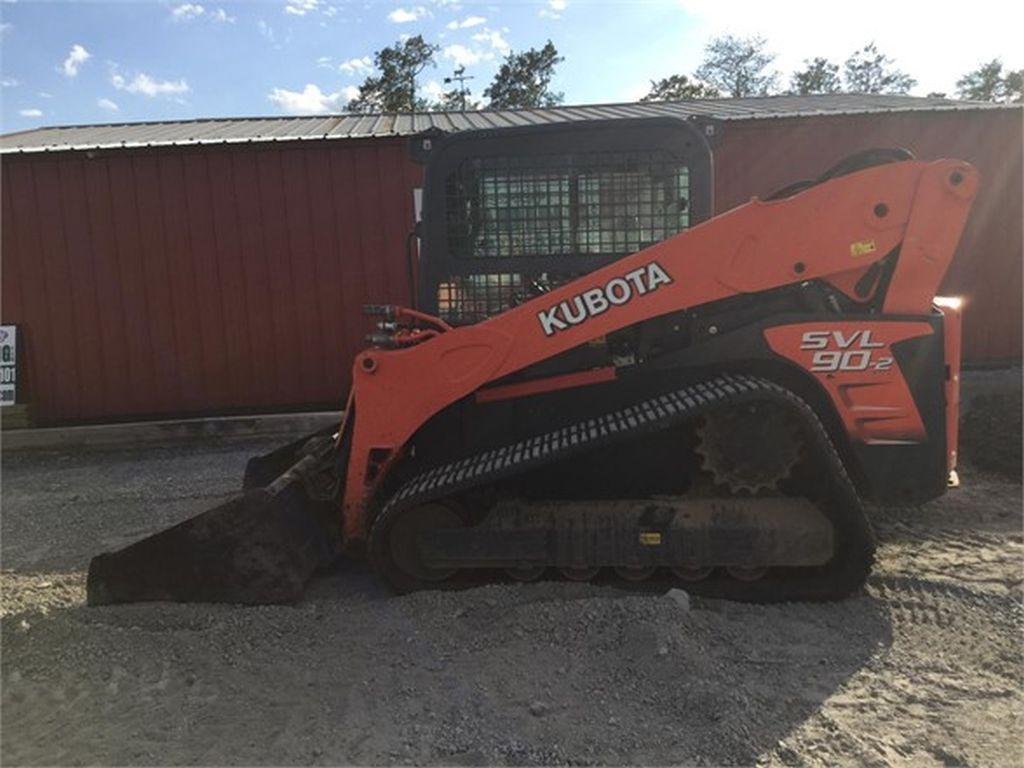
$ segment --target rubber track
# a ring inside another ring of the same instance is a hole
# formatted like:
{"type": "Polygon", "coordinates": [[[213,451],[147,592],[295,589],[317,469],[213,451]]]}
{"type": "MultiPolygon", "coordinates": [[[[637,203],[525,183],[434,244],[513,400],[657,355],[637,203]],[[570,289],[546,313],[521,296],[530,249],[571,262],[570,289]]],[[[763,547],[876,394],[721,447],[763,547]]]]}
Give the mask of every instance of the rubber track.
{"type": "Polygon", "coordinates": [[[821,569],[776,569],[782,571],[815,573],[818,578],[786,578],[784,587],[777,578],[743,584],[739,592],[734,584],[721,589],[703,582],[687,584],[687,590],[712,596],[769,601],[800,599],[832,599],[859,589],[871,568],[875,541],[861,503],[839,455],[816,414],[800,397],[769,379],[743,374],[721,374],[705,381],[694,383],[624,408],[426,470],[405,483],[383,504],[370,532],[369,551],[379,570],[386,571],[380,560],[385,559],[387,530],[391,521],[408,508],[490,484],[607,444],[632,438],[688,421],[717,407],[758,400],[782,401],[801,415],[816,456],[828,464],[830,487],[827,499],[814,500],[835,510],[822,509],[837,529],[842,573],[820,574],[821,569]]]}

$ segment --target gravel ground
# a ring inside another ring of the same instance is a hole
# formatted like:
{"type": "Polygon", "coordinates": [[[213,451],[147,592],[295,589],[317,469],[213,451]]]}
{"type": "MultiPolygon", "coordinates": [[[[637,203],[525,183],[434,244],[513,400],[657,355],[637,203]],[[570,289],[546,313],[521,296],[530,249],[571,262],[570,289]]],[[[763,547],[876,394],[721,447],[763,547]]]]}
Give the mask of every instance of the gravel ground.
{"type": "Polygon", "coordinates": [[[251,443],[85,453],[27,453],[4,456],[2,536],[2,764],[324,764],[355,763],[514,764],[1021,765],[1024,710],[1022,644],[1022,499],[1019,479],[964,469],[964,487],[922,508],[873,512],[881,541],[878,566],[864,594],[835,604],[759,606],[695,599],[689,611],[669,598],[578,584],[497,585],[460,592],[391,597],[357,564],[314,583],[307,599],[297,606],[248,608],[159,604],[84,608],[84,570],[91,554],[123,545],[225,499],[238,483],[247,456],[270,446],[251,443]]]}

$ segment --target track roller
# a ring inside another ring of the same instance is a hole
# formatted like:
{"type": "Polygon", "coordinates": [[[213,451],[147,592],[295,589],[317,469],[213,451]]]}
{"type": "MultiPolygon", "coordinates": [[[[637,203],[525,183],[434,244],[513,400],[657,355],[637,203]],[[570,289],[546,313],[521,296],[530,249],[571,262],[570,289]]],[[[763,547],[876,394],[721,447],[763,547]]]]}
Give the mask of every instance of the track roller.
{"type": "Polygon", "coordinates": [[[683,581],[690,582],[697,582],[702,581],[710,576],[714,569],[712,566],[700,567],[677,566],[672,569],[672,573],[678,578],[683,581]]]}
{"type": "Polygon", "coordinates": [[[579,582],[587,582],[594,578],[598,573],[600,569],[597,567],[564,567],[559,569],[562,575],[569,580],[579,582]]]}
{"type": "Polygon", "coordinates": [[[764,577],[768,570],[766,567],[750,567],[730,566],[726,569],[730,576],[738,581],[749,582],[757,581],[764,577]]]}
{"type": "Polygon", "coordinates": [[[541,578],[546,570],[546,567],[542,565],[536,566],[524,566],[505,569],[505,573],[511,578],[516,581],[523,582],[532,582],[541,578]]]}
{"type": "Polygon", "coordinates": [[[646,580],[653,576],[656,571],[656,567],[652,566],[647,567],[637,566],[621,566],[615,568],[616,574],[625,581],[634,582],[641,582],[646,580]]]}

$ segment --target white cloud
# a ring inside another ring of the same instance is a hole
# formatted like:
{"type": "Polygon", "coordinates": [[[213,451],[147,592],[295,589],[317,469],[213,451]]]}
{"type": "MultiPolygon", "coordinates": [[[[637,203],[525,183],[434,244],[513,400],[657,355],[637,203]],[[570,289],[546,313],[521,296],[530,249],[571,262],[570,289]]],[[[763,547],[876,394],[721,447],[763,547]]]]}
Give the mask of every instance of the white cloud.
{"type": "Polygon", "coordinates": [[[171,11],[172,18],[176,21],[189,21],[203,15],[206,11],[202,5],[194,3],[183,3],[172,8],[171,11]]]}
{"type": "Polygon", "coordinates": [[[475,41],[489,44],[492,49],[505,56],[511,51],[511,47],[499,31],[495,30],[485,29],[473,35],[472,38],[475,41]]]}
{"type": "Polygon", "coordinates": [[[109,99],[105,98],[101,98],[97,100],[97,105],[101,108],[108,111],[115,112],[119,111],[119,107],[116,103],[109,99]]]}
{"type": "Polygon", "coordinates": [[[486,18],[479,16],[469,16],[461,20],[453,20],[446,25],[449,30],[469,28],[483,24],[486,22],[486,18]]]}
{"type": "Polygon", "coordinates": [[[79,69],[92,55],[81,45],[76,43],[72,47],[62,66],[62,70],[65,76],[72,78],[77,76],[79,69]]]}
{"type": "Polygon", "coordinates": [[[271,43],[275,43],[275,34],[273,29],[264,19],[259,19],[257,24],[260,34],[271,43]]]}
{"type": "Polygon", "coordinates": [[[438,101],[445,92],[445,88],[435,80],[431,80],[419,88],[420,95],[432,101],[438,101]]]}
{"type": "Polygon", "coordinates": [[[115,73],[110,80],[117,90],[122,90],[130,93],[144,95],[151,98],[161,95],[178,95],[190,92],[190,88],[184,79],[173,81],[160,81],[144,73],[138,73],[130,82],[121,75],[115,73]]]}
{"type": "Polygon", "coordinates": [[[7,88],[20,86],[20,81],[14,78],[9,78],[5,77],[5,78],[0,79],[0,87],[7,88]]]}
{"type": "Polygon", "coordinates": [[[402,8],[398,8],[390,12],[387,17],[392,23],[406,23],[415,22],[427,14],[427,9],[422,6],[418,6],[408,9],[402,8]]]}
{"type": "Polygon", "coordinates": [[[284,10],[287,14],[300,16],[304,16],[308,13],[315,11],[320,4],[320,0],[287,0],[284,10]]]}
{"type": "Polygon", "coordinates": [[[45,91],[39,91],[37,94],[40,98],[49,99],[53,98],[53,94],[45,91]]]}
{"type": "Polygon", "coordinates": [[[373,71],[373,61],[369,55],[358,58],[353,58],[339,64],[338,69],[342,72],[351,76],[363,74],[368,74],[373,71]]]}
{"type": "Polygon", "coordinates": [[[353,85],[334,93],[324,93],[314,84],[307,84],[301,92],[293,91],[281,88],[273,88],[267,98],[286,113],[302,115],[320,114],[333,111],[337,111],[358,94],[358,90],[353,85]]]}
{"type": "Polygon", "coordinates": [[[478,63],[486,57],[478,51],[466,47],[460,44],[453,44],[443,49],[442,54],[445,58],[452,60],[458,66],[470,66],[478,63]]]}
{"type": "Polygon", "coordinates": [[[19,115],[23,117],[32,118],[39,118],[43,116],[43,112],[37,108],[19,109],[19,115]]]}
{"type": "Polygon", "coordinates": [[[13,29],[13,24],[8,22],[0,23],[0,34],[5,34],[13,29]]]}
{"type": "Polygon", "coordinates": [[[560,19],[562,13],[565,9],[567,5],[566,0],[548,0],[547,7],[540,10],[538,15],[543,18],[560,19]]]}
{"type": "Polygon", "coordinates": [[[228,14],[224,9],[219,7],[208,12],[204,6],[196,3],[187,2],[173,7],[171,10],[173,20],[177,22],[186,22],[204,16],[216,22],[227,23],[234,23],[236,18],[228,14]]]}

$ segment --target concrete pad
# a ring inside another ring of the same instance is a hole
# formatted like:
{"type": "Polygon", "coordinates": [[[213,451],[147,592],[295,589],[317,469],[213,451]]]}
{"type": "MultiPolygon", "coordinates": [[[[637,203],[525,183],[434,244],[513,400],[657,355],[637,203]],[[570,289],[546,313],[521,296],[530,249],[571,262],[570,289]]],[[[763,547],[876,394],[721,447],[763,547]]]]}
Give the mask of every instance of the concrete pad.
{"type": "Polygon", "coordinates": [[[311,433],[332,423],[340,423],[340,412],[323,412],[271,414],[142,422],[67,427],[12,429],[0,430],[0,447],[4,452],[35,449],[60,449],[164,444],[200,439],[239,439],[269,437],[281,437],[283,442],[311,433]]]}

